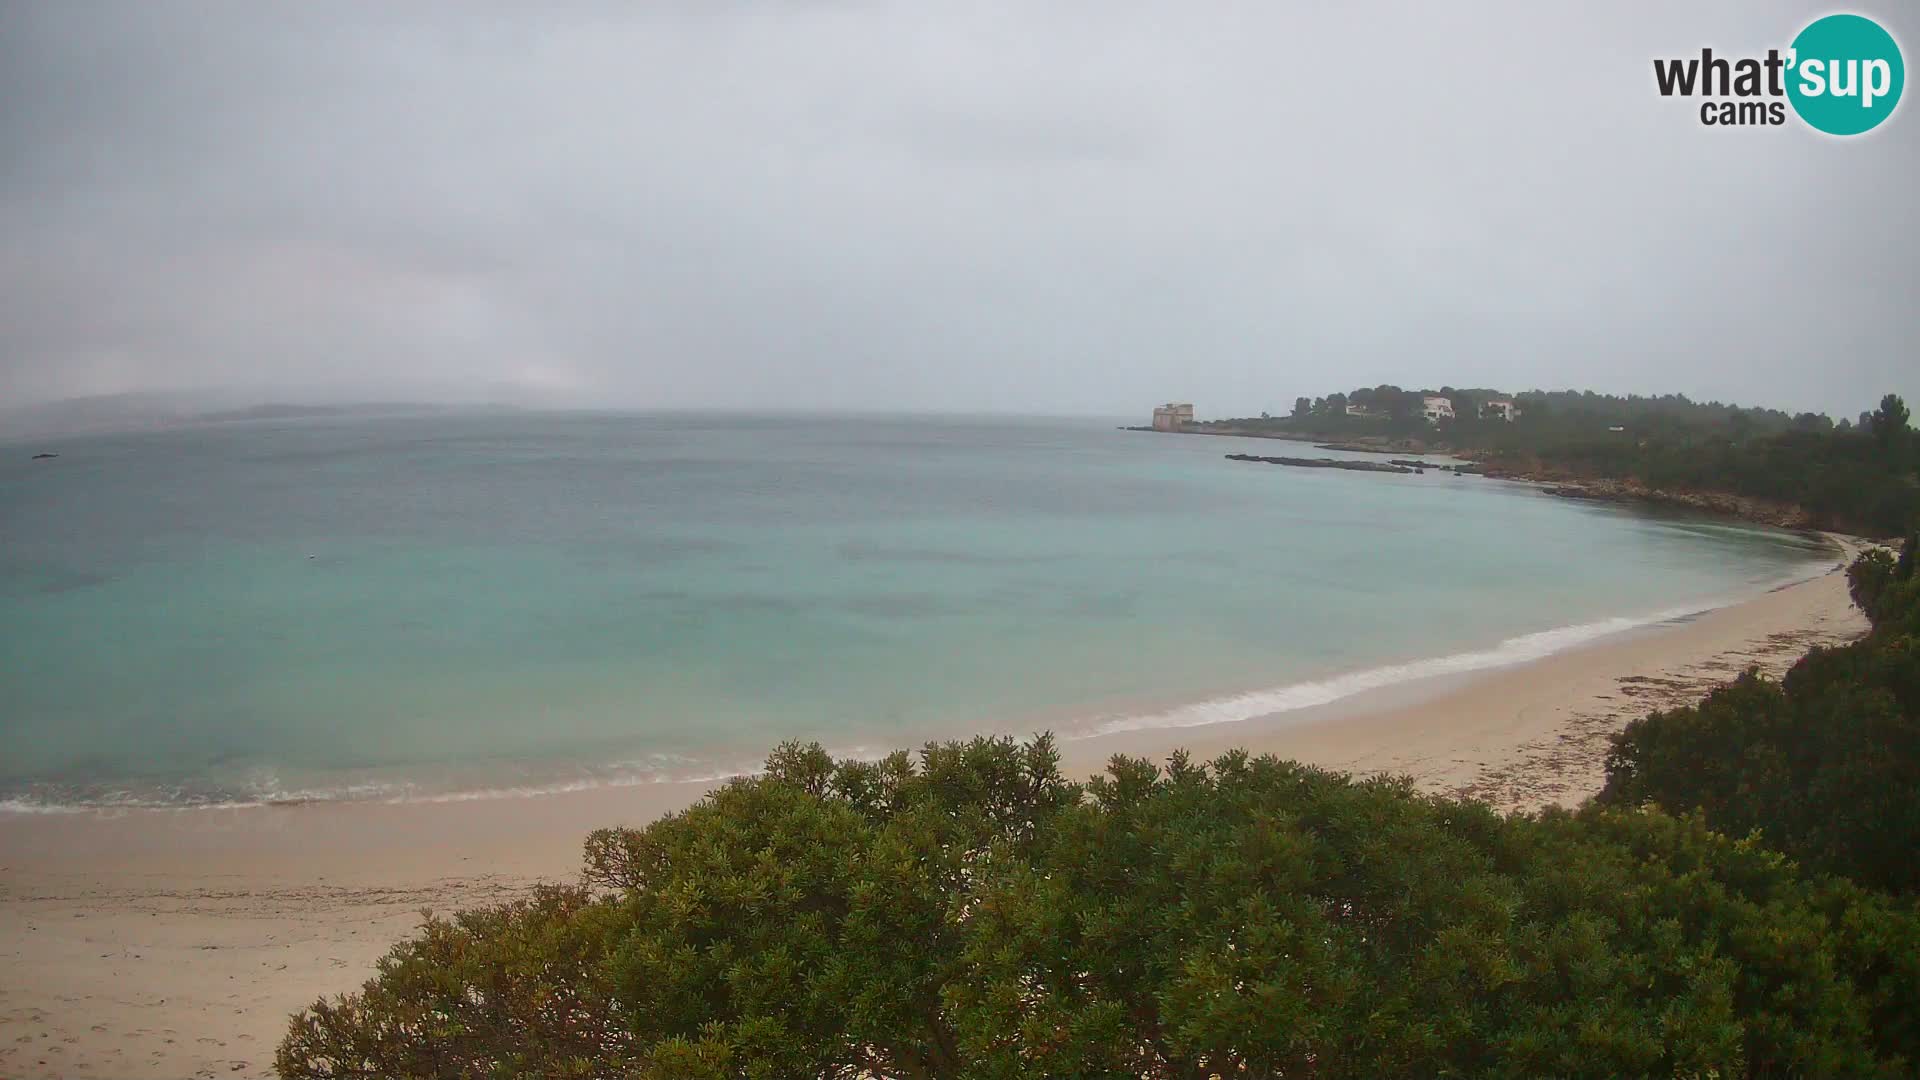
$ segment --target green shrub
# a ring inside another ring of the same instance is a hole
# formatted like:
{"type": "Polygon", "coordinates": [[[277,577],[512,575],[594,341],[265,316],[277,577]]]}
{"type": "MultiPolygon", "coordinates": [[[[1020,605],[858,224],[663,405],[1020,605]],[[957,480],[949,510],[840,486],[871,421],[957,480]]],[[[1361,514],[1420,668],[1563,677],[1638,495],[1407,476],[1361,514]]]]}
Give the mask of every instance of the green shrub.
{"type": "Polygon", "coordinates": [[[1851,593],[1874,622],[1868,637],[1843,647],[1811,650],[1778,684],[1749,673],[1693,705],[1656,713],[1629,724],[1613,741],[1601,803],[1623,806],[1656,804],[1675,811],[1700,810],[1711,827],[1734,836],[1755,833],[1810,868],[1844,875],[1869,886],[1906,894],[1920,893],[1920,700],[1920,579],[1915,576],[1913,542],[1898,561],[1878,551],[1859,558],[1849,570],[1851,593]]]}
{"type": "Polygon", "coordinates": [[[1166,769],[1123,757],[1084,787],[1063,780],[1050,739],[943,745],[876,763],[834,762],[816,747],[782,747],[764,776],[730,783],[693,808],[638,830],[603,830],[589,839],[585,889],[548,889],[527,901],[432,924],[396,949],[361,992],[298,1015],[277,1060],[285,1077],[646,1077],[1377,1076],[1905,1076],[1913,1059],[1920,929],[1910,909],[1846,883],[1811,878],[1778,853],[1710,831],[1704,817],[1610,808],[1503,819],[1480,804],[1419,795],[1403,782],[1353,780],[1293,763],[1232,753],[1205,767],[1176,754],[1166,769]]]}

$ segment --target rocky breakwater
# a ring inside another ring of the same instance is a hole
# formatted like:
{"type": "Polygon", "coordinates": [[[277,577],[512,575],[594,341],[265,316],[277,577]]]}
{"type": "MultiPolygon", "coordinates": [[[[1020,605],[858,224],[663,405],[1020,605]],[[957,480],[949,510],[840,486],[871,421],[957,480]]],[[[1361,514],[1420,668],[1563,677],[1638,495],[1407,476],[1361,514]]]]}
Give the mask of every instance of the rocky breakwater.
{"type": "Polygon", "coordinates": [[[1303,458],[1260,456],[1244,454],[1227,454],[1227,460],[1309,468],[1328,468],[1355,471],[1412,474],[1416,469],[1398,465],[1367,461],[1351,461],[1326,458],[1311,459],[1303,458]]]}
{"type": "Polygon", "coordinates": [[[1473,463],[1459,464],[1449,464],[1413,459],[1389,459],[1390,464],[1411,468],[1420,473],[1430,470],[1459,475],[1483,475],[1482,466],[1473,463]]]}

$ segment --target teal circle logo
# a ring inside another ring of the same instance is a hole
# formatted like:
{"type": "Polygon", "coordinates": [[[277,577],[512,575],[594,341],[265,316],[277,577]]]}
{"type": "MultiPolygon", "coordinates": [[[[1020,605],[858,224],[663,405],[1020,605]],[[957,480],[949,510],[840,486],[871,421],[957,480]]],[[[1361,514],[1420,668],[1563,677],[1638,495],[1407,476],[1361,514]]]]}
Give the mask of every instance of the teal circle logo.
{"type": "Polygon", "coordinates": [[[1831,135],[1847,136],[1865,133],[1883,122],[1897,106],[1904,86],[1904,64],[1899,47],[1891,35],[1873,20],[1854,14],[1834,14],[1816,20],[1801,31],[1791,44],[1787,95],[1795,111],[1809,126],[1831,135]]]}

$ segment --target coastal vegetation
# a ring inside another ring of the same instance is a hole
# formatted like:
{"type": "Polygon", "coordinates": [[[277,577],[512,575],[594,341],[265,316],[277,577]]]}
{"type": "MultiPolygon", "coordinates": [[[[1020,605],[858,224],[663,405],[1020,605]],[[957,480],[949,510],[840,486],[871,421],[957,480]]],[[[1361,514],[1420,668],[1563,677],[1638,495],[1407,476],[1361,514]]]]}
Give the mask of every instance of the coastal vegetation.
{"type": "Polygon", "coordinates": [[[1920,514],[1920,451],[1905,403],[1893,393],[1856,419],[1692,401],[1682,395],[1624,397],[1572,391],[1532,391],[1507,397],[1487,388],[1410,391],[1387,385],[1296,401],[1291,415],[1202,422],[1189,431],[1369,441],[1389,447],[1453,452],[1482,461],[1490,474],[1558,481],[1621,481],[1623,494],[1645,497],[1719,494],[1764,503],[1764,516],[1809,527],[1880,536],[1903,536],[1920,514]],[[1452,416],[1430,420],[1422,410],[1427,398],[1445,398],[1452,416]]]}
{"type": "Polygon", "coordinates": [[[276,1061],[287,1078],[478,1077],[1547,1076],[1910,1076],[1920,1062],[1920,930],[1913,856],[1920,841],[1920,584],[1912,542],[1899,557],[1867,555],[1851,569],[1852,592],[1874,624],[1860,644],[1811,653],[1778,686],[1748,675],[1694,707],[1651,715],[1617,738],[1604,794],[1580,810],[1501,816],[1481,804],[1234,751],[1205,764],[1176,753],[1165,766],[1120,756],[1086,784],[1066,778],[1051,738],[939,744],[873,762],[835,760],[816,745],[782,745],[760,775],[728,782],[696,806],[639,829],[604,829],[587,838],[583,880],[506,905],[429,920],[420,935],[395,947],[363,990],[296,1015],[276,1061]]]}
{"type": "Polygon", "coordinates": [[[1910,896],[1920,895],[1920,690],[1920,580],[1915,565],[1920,539],[1910,538],[1897,559],[1880,549],[1861,557],[1849,570],[1851,594],[1873,624],[1868,636],[1844,646],[1812,650],[1777,683],[1748,674],[1712,692],[1698,704],[1655,713],[1634,722],[1616,737],[1607,763],[1608,781],[1598,800],[1613,807],[1657,804],[1675,812],[1698,812],[1714,830],[1733,836],[1755,835],[1811,869],[1847,876],[1865,885],[1910,896]]]}

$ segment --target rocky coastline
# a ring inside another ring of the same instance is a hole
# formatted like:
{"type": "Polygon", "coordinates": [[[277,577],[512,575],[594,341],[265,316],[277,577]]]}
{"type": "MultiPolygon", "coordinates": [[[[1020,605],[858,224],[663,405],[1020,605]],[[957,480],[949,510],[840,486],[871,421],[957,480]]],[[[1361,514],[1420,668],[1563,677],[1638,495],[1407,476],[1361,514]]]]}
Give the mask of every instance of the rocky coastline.
{"type": "Polygon", "coordinates": [[[1720,492],[1656,489],[1633,480],[1595,478],[1575,480],[1540,478],[1490,469],[1483,474],[1495,478],[1538,483],[1547,493],[1564,498],[1654,505],[1715,515],[1791,530],[1817,530],[1821,524],[1807,508],[1791,503],[1720,492]]]}
{"type": "Polygon", "coordinates": [[[1214,435],[1310,442],[1321,449],[1382,454],[1446,454],[1468,459],[1467,465],[1447,465],[1393,457],[1384,463],[1229,454],[1231,460],[1369,472],[1419,473],[1427,469],[1532,484],[1559,498],[1639,504],[1729,518],[1779,528],[1803,531],[1818,530],[1827,525],[1801,505],[1724,492],[1655,488],[1634,479],[1581,476],[1538,463],[1519,464],[1503,461],[1496,455],[1396,439],[1366,437],[1363,441],[1328,443],[1307,435],[1224,427],[1202,428],[1190,426],[1175,434],[1214,435]]]}

